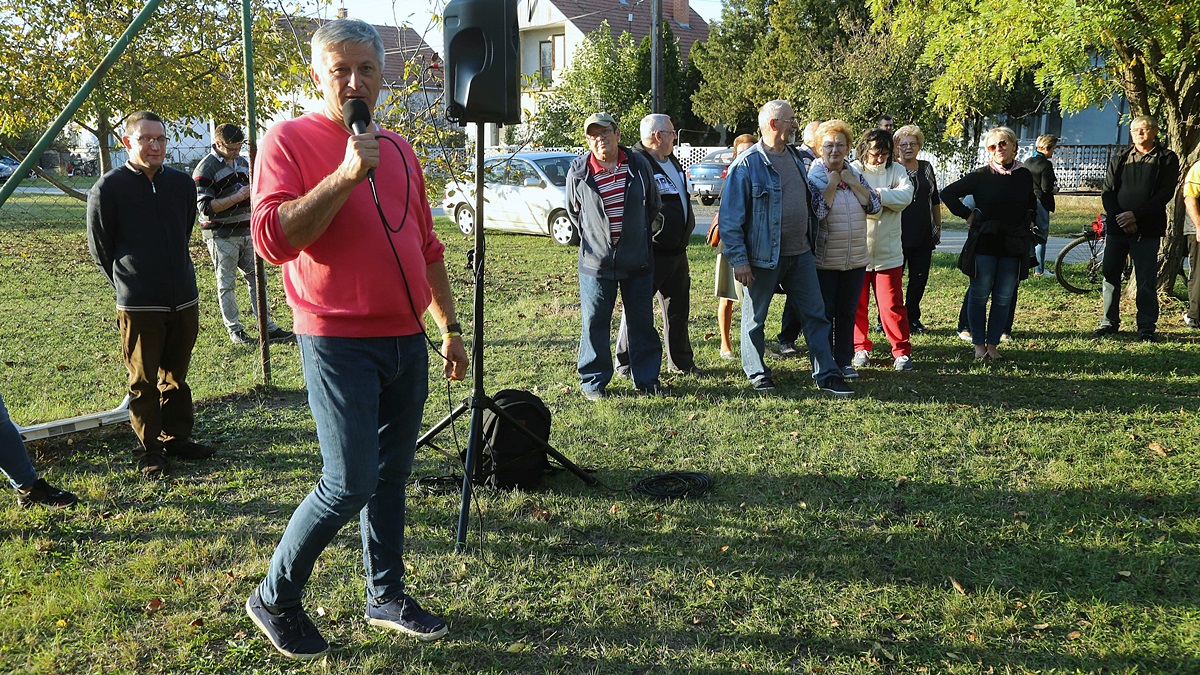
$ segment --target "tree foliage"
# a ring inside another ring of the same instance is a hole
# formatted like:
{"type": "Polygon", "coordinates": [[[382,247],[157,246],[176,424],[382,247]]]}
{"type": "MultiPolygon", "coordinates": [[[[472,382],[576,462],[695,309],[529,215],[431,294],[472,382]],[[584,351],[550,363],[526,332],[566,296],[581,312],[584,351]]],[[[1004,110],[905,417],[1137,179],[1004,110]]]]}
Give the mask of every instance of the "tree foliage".
{"type": "MultiPolygon", "coordinates": [[[[935,106],[950,117],[952,129],[986,108],[995,86],[1006,88],[1030,76],[1038,87],[1057,98],[1064,111],[1078,111],[1123,93],[1133,115],[1153,114],[1165,123],[1163,141],[1177,153],[1185,165],[1200,158],[1200,2],[1191,0],[888,0],[871,0],[873,13],[880,24],[888,24],[902,38],[922,47],[924,62],[940,64],[941,70],[930,88],[935,106]]],[[[1168,241],[1166,258],[1159,279],[1161,285],[1171,285],[1182,254],[1179,236],[1168,241]]],[[[1180,231],[1182,207],[1177,203],[1173,216],[1176,234],[1180,231]]]]}
{"type": "Polygon", "coordinates": [[[693,99],[695,110],[707,123],[723,123],[739,132],[756,130],[756,110],[766,101],[780,97],[790,101],[800,119],[845,119],[856,129],[867,128],[885,111],[903,123],[914,122],[936,131],[942,128],[941,120],[932,114],[925,92],[934,69],[918,63],[921,51],[894,39],[887,28],[872,28],[865,3],[857,1],[815,0],[727,1],[720,21],[711,27],[708,43],[693,47],[693,60],[705,78],[693,99]]]}
{"type": "Polygon", "coordinates": [[[638,124],[641,118],[650,111],[649,88],[642,85],[638,75],[638,45],[628,31],[614,39],[609,24],[605,21],[577,47],[567,69],[563,71],[552,92],[540,100],[537,114],[530,120],[531,136],[538,144],[549,147],[568,147],[582,145],[584,140],[580,125],[590,112],[604,111],[612,113],[618,122],[622,143],[631,144],[638,140],[638,124]]]}
{"type": "MultiPolygon", "coordinates": [[[[246,116],[242,53],[240,3],[195,0],[184,3],[163,3],[81,107],[72,121],[100,138],[104,164],[108,165],[107,148],[124,117],[135,111],[149,108],[169,120],[172,133],[186,133],[185,119],[244,120],[246,116]]],[[[6,74],[0,83],[0,134],[17,136],[48,128],[144,6],[143,0],[113,0],[97,4],[80,0],[7,0],[0,12],[0,69],[6,74]]],[[[288,94],[306,85],[305,40],[280,28],[281,4],[254,0],[252,25],[258,119],[265,119],[283,108],[288,94]]]]}

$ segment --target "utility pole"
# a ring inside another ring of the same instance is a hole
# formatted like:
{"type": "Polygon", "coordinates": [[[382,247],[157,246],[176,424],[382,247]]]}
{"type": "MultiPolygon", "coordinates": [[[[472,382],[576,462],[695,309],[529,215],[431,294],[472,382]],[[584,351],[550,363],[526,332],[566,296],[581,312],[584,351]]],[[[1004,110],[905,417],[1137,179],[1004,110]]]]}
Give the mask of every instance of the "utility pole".
{"type": "Polygon", "coordinates": [[[651,0],[651,109],[653,113],[664,113],[663,86],[664,81],[663,74],[663,48],[662,39],[663,27],[662,0],[651,0]]]}

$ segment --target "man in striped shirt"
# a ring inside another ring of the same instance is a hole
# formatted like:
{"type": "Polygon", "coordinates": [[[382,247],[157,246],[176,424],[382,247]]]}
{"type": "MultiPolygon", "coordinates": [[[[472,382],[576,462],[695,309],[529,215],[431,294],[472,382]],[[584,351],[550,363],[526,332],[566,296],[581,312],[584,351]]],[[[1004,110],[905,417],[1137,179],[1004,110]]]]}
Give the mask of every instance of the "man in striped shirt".
{"type": "Polygon", "coordinates": [[[587,118],[583,126],[589,152],[574,160],[567,175],[566,209],[580,236],[578,271],[580,288],[582,328],[577,364],[584,396],[593,402],[604,398],[614,372],[611,345],[611,323],[618,289],[621,295],[629,336],[630,373],[637,390],[654,395],[663,394],[659,378],[663,351],[653,320],[652,300],[654,295],[651,226],[659,215],[661,200],[651,167],[645,157],[619,144],[618,124],[609,113],[596,113],[587,118]]]}

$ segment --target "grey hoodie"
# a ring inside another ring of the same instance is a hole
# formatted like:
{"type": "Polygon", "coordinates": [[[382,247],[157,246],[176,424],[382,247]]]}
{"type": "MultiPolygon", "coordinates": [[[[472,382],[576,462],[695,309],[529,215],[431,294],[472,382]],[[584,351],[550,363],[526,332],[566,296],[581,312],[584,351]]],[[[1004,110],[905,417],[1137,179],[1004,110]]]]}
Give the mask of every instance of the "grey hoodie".
{"type": "Polygon", "coordinates": [[[648,161],[638,153],[624,146],[619,146],[619,152],[624,153],[629,172],[626,182],[621,238],[615,248],[611,240],[609,224],[597,186],[587,164],[592,153],[581,155],[572,162],[566,181],[566,210],[580,237],[578,268],[580,274],[617,280],[652,272],[651,227],[661,208],[661,199],[648,161]]]}

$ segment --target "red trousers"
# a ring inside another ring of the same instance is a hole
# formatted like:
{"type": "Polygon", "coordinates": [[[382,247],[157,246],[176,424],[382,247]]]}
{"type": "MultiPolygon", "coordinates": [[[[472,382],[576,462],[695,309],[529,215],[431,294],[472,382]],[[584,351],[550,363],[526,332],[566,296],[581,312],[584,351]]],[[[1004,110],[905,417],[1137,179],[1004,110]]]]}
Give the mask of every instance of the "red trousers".
{"type": "Polygon", "coordinates": [[[875,290],[875,298],[884,332],[892,346],[891,352],[894,357],[911,355],[910,329],[907,311],[903,298],[902,282],[903,266],[885,270],[867,271],[864,281],[856,316],[854,339],[856,351],[871,351],[873,346],[868,336],[869,323],[868,314],[871,288],[875,290]]]}

